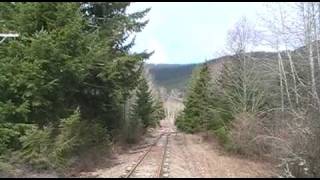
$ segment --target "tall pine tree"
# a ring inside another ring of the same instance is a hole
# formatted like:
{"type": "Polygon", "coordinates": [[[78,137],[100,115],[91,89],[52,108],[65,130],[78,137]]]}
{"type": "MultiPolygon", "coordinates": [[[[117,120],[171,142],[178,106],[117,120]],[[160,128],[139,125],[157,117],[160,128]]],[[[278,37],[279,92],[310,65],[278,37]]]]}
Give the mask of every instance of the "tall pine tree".
{"type": "Polygon", "coordinates": [[[153,112],[154,116],[153,114],[154,117],[153,117],[157,125],[160,125],[160,120],[164,119],[165,117],[165,111],[164,109],[162,100],[158,98],[154,98],[155,103],[154,104],[154,114],[153,112]]]}
{"type": "Polygon", "coordinates": [[[209,118],[204,115],[208,112],[208,109],[210,102],[208,102],[210,93],[209,88],[210,76],[208,64],[204,63],[200,68],[194,71],[192,77],[185,102],[184,101],[185,108],[183,111],[182,117],[177,118],[177,122],[176,123],[179,128],[189,132],[194,132],[199,131],[202,129],[207,129],[209,121],[209,118]]]}
{"type": "Polygon", "coordinates": [[[49,142],[53,148],[58,148],[60,142],[72,142],[76,144],[67,147],[85,147],[88,142],[102,144],[98,139],[106,139],[110,133],[113,139],[124,125],[123,106],[130,94],[138,85],[144,59],[148,58],[151,53],[133,53],[129,51],[134,44],[134,38],[130,43],[126,43],[133,33],[140,32],[148,21],[140,21],[150,9],[130,14],[126,12],[130,3],[125,2],[73,3],[58,3],[0,3],[0,17],[1,21],[0,30],[4,32],[16,32],[20,34],[19,38],[11,39],[2,43],[0,49],[0,142],[5,142],[5,145],[0,144],[0,151],[4,148],[8,149],[13,147],[17,150],[23,144],[32,139],[32,134],[30,137],[21,139],[24,143],[20,142],[19,137],[26,135],[22,129],[13,126],[20,123],[31,125],[36,132],[39,128],[46,132],[47,127],[52,127],[53,131],[52,138],[49,142]],[[72,128],[75,123],[81,125],[81,136],[72,128]],[[62,140],[55,144],[55,137],[60,136],[62,140]],[[73,120],[72,116],[77,112],[77,120],[73,120]],[[17,138],[11,138],[12,134],[16,134],[17,138]],[[8,128],[14,132],[7,133],[8,128]],[[97,137],[96,132],[102,137],[97,137]],[[60,126],[67,126],[61,129],[60,126]]]}
{"type": "Polygon", "coordinates": [[[143,124],[144,129],[145,128],[155,125],[153,114],[155,110],[154,107],[154,102],[152,97],[151,92],[148,86],[148,84],[144,77],[141,77],[139,84],[137,88],[136,93],[137,99],[135,104],[134,105],[134,110],[133,110],[136,118],[140,119],[143,124]]]}

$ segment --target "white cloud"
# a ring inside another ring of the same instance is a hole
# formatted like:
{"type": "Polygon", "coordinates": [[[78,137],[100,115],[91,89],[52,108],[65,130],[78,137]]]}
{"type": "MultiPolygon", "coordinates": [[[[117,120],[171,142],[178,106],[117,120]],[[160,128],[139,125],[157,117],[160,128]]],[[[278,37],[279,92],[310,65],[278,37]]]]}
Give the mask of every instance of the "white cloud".
{"type": "Polygon", "coordinates": [[[147,61],[147,63],[152,63],[157,64],[166,63],[167,61],[167,55],[163,47],[156,38],[151,38],[148,42],[148,51],[154,51],[154,53],[147,61]]]}
{"type": "MultiPolygon", "coordinates": [[[[212,2],[208,3],[175,3],[157,2],[155,3],[135,2],[127,9],[131,12],[142,10],[151,6],[151,10],[144,19],[148,19],[149,22],[142,32],[137,33],[136,40],[136,44],[132,49],[133,52],[140,52],[146,50],[150,53],[153,49],[156,52],[146,61],[149,63],[177,63],[202,62],[205,58],[210,59],[219,56],[226,46],[225,44],[228,30],[233,27],[234,23],[239,20],[240,17],[245,16],[251,21],[255,23],[262,21],[257,14],[264,9],[263,3],[216,3],[212,2]]],[[[267,48],[258,46],[257,49],[268,50],[267,48]]]]}
{"type": "Polygon", "coordinates": [[[131,13],[134,12],[143,10],[147,8],[151,7],[151,10],[143,20],[149,20],[149,22],[146,27],[141,31],[143,32],[138,33],[136,39],[136,44],[133,48],[132,50],[135,51],[139,52],[140,51],[147,50],[147,52],[151,52],[154,51],[153,55],[145,62],[150,63],[158,64],[165,63],[167,62],[167,54],[163,46],[158,39],[160,37],[156,37],[157,31],[164,25],[165,21],[165,17],[163,13],[159,7],[160,5],[164,6],[164,4],[158,3],[145,3],[135,2],[130,5],[127,12],[131,13]]]}

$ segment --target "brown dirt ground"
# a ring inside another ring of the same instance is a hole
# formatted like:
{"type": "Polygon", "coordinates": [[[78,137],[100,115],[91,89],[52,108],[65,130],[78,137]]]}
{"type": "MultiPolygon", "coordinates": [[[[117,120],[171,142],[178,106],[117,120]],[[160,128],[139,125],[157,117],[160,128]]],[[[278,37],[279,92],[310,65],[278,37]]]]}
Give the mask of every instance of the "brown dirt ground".
{"type": "Polygon", "coordinates": [[[219,145],[213,142],[205,142],[201,140],[202,138],[198,135],[187,135],[178,133],[177,135],[172,135],[169,142],[170,156],[170,177],[201,177],[205,178],[212,177],[269,177],[273,176],[275,171],[272,167],[272,164],[265,162],[250,160],[226,154],[219,149],[219,145]]]}
{"type": "MultiPolygon", "coordinates": [[[[202,135],[194,135],[179,133],[175,135],[171,135],[169,139],[167,151],[169,154],[169,177],[247,177],[272,177],[276,174],[275,166],[267,161],[258,160],[254,160],[226,153],[214,139],[203,140],[202,135]]],[[[99,177],[119,177],[125,173],[127,168],[131,166],[141,156],[143,152],[132,154],[127,151],[122,154],[116,155],[116,157],[113,161],[111,167],[100,168],[92,172],[86,172],[81,174],[80,177],[86,177],[90,176],[99,177]]],[[[180,111],[183,107],[180,102],[170,101],[170,100],[165,103],[165,109],[167,116],[166,120],[161,121],[161,127],[152,132],[153,136],[146,138],[145,141],[151,142],[162,132],[176,131],[174,124],[174,120],[178,111],[180,111]]],[[[144,177],[148,177],[147,173],[144,177]]]]}
{"type": "MultiPolygon", "coordinates": [[[[272,164],[265,161],[251,160],[232,155],[225,153],[222,149],[214,140],[204,141],[200,135],[194,135],[179,133],[176,135],[171,135],[169,139],[168,151],[169,153],[169,177],[206,177],[271,177],[275,174],[275,170],[272,164]]],[[[143,152],[130,154],[129,151],[122,154],[117,155],[113,162],[111,167],[97,169],[92,172],[87,172],[80,174],[80,177],[119,177],[125,173],[127,168],[131,166],[141,156],[143,152]]],[[[144,176],[139,171],[139,177],[148,177],[150,173],[144,176]]],[[[163,127],[162,131],[170,130],[173,128],[163,127]]],[[[168,124],[164,123],[161,125],[165,126],[168,124]]],[[[156,133],[159,134],[160,130],[156,133]]],[[[151,140],[149,137],[149,143],[151,140]]]]}

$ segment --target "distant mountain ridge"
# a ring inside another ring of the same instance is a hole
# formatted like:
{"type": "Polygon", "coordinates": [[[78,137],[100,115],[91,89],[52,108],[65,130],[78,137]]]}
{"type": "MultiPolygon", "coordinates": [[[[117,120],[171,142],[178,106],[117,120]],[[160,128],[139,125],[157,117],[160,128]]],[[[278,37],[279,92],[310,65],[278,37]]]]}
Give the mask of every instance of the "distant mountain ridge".
{"type": "Polygon", "coordinates": [[[149,70],[149,72],[152,76],[155,84],[159,86],[165,87],[168,91],[169,90],[175,89],[184,90],[190,77],[192,73],[192,70],[199,64],[146,64],[146,66],[149,70]]]}
{"type": "MultiPolygon", "coordinates": [[[[148,70],[151,75],[153,80],[156,85],[161,86],[165,88],[169,91],[175,89],[183,92],[186,90],[188,82],[191,76],[192,72],[194,68],[203,63],[197,63],[193,64],[146,64],[145,66],[148,70]]],[[[219,72],[222,68],[223,63],[229,60],[232,60],[234,56],[232,55],[227,55],[207,61],[212,72],[219,72]]],[[[245,53],[253,58],[262,59],[276,58],[278,53],[272,52],[256,51],[256,52],[245,53]]]]}

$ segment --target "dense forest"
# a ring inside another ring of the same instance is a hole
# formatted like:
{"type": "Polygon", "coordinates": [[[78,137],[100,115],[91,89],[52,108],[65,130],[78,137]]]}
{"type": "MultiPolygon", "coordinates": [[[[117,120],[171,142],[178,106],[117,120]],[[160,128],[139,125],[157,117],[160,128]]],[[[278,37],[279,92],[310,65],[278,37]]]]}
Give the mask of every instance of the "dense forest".
{"type": "MultiPolygon", "coordinates": [[[[0,6],[0,33],[18,33],[19,37],[4,38],[0,40],[0,177],[15,177],[24,176],[22,172],[56,172],[59,177],[69,177],[74,169],[82,170],[88,168],[93,168],[115,154],[116,148],[122,147],[127,148],[138,144],[148,135],[161,138],[166,132],[166,141],[144,147],[157,146],[153,154],[148,157],[153,167],[156,158],[160,159],[161,167],[169,156],[166,149],[176,154],[174,158],[180,157],[180,162],[188,161],[184,167],[197,171],[203,167],[210,167],[207,143],[211,137],[219,143],[233,162],[237,159],[233,155],[276,163],[279,177],[320,177],[320,97],[320,46],[319,42],[320,16],[320,2],[280,4],[269,7],[269,16],[259,19],[264,26],[259,30],[244,17],[239,20],[228,33],[224,56],[201,63],[184,65],[172,64],[154,65],[145,63],[154,53],[145,51],[139,52],[132,52],[135,41],[135,35],[143,31],[149,21],[145,19],[151,8],[128,14],[129,2],[65,2],[61,3],[17,2],[2,2],[0,6]],[[272,48],[272,52],[253,51],[258,45],[272,48]],[[174,137],[169,140],[171,131],[176,131],[174,137]],[[197,141],[201,135],[207,142],[197,141]],[[195,161],[198,168],[190,168],[195,161]],[[167,122],[160,124],[164,118],[167,122]]],[[[222,165],[219,170],[229,172],[238,168],[224,169],[222,165]]],[[[228,161],[216,161],[222,164],[233,164],[228,161]]],[[[157,167],[157,173],[163,170],[157,167]]]]}
{"type": "Polygon", "coordinates": [[[149,21],[140,21],[150,9],[128,14],[126,10],[130,3],[123,2],[115,3],[24,3],[0,3],[1,32],[18,32],[20,37],[3,41],[0,48],[0,174],[10,174],[16,167],[23,165],[39,170],[51,169],[64,173],[71,167],[80,163],[82,158],[90,158],[93,162],[100,159],[100,153],[109,153],[112,143],[121,142],[133,143],[138,140],[148,127],[156,126],[164,116],[161,99],[152,94],[144,76],[143,63],[151,54],[146,52],[136,53],[128,52],[134,44],[134,39],[130,40],[132,34],[140,32],[149,21]]]}
{"type": "Polygon", "coordinates": [[[198,64],[147,64],[146,65],[149,70],[150,74],[153,78],[153,80],[156,85],[164,87],[169,91],[173,89],[176,89],[184,92],[186,89],[187,83],[189,78],[191,77],[192,71],[197,65],[198,64]]]}

